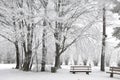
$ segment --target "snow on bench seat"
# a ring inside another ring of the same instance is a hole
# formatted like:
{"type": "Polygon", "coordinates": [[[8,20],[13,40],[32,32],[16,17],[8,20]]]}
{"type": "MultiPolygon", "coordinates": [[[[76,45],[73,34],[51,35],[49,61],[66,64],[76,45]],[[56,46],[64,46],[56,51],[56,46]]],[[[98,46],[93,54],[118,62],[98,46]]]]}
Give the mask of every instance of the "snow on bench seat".
{"type": "Polygon", "coordinates": [[[70,73],[71,71],[74,75],[75,73],[76,72],[86,72],[86,74],[89,74],[91,71],[91,66],[86,66],[76,65],[72,65],[74,66],[70,66],[70,73]]]}

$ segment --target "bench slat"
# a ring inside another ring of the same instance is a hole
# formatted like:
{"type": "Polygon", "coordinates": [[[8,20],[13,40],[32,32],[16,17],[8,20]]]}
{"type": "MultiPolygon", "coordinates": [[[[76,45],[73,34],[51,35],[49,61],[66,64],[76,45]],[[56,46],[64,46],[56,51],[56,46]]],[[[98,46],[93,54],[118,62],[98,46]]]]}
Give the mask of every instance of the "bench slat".
{"type": "Polygon", "coordinates": [[[120,72],[115,72],[107,71],[109,72],[105,72],[108,73],[119,74],[120,74],[120,72]]]}
{"type": "Polygon", "coordinates": [[[69,69],[72,70],[92,70],[90,69],[69,69]]]}
{"type": "Polygon", "coordinates": [[[77,67],[82,68],[91,68],[88,66],[70,66],[72,67],[76,67],[77,69],[77,67]]]}
{"type": "Polygon", "coordinates": [[[116,71],[120,72],[120,69],[110,69],[110,71],[116,71]]]}
{"type": "Polygon", "coordinates": [[[72,72],[93,72],[91,71],[69,71],[72,72]]]}
{"type": "Polygon", "coordinates": [[[120,69],[120,67],[111,67],[109,68],[120,69]]]}

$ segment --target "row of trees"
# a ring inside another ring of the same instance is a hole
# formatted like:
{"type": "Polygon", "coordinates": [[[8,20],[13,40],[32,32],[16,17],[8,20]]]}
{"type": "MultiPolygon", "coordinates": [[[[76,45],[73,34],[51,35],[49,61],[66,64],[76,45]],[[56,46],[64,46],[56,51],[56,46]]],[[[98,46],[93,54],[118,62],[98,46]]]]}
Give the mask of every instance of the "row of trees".
{"type": "Polygon", "coordinates": [[[1,36],[11,42],[15,46],[16,54],[16,69],[17,69],[21,68],[22,70],[27,71],[31,70],[32,65],[35,58],[36,58],[36,63],[38,63],[38,52],[39,54],[38,49],[42,49],[41,66],[41,71],[45,71],[46,60],[46,56],[48,52],[48,45],[49,41],[53,41],[52,47],[54,48],[55,54],[54,66],[57,70],[60,66],[60,58],[61,56],[67,49],[80,40],[85,37],[93,39],[95,41],[98,36],[89,33],[89,31],[94,25],[98,21],[102,19],[102,14],[103,16],[103,38],[102,42],[103,45],[101,57],[101,70],[104,71],[104,62],[105,55],[104,51],[105,43],[105,39],[106,35],[105,30],[106,25],[105,20],[105,2],[100,2],[103,4],[99,4],[99,0],[0,0],[0,28],[1,28],[0,32],[0,36],[1,36]],[[24,58],[23,63],[20,63],[21,57],[24,58]]]}

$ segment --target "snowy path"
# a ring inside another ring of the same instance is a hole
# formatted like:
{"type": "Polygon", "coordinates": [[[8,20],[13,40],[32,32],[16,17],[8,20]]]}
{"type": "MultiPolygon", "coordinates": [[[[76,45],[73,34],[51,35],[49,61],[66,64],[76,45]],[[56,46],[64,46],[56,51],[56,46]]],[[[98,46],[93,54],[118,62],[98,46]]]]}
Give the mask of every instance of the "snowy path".
{"type": "Polygon", "coordinates": [[[120,80],[120,75],[114,75],[114,77],[112,78],[109,77],[110,75],[104,72],[100,72],[98,66],[96,69],[95,66],[92,70],[92,74],[91,72],[90,75],[86,75],[85,73],[79,73],[73,74],[69,72],[69,69],[60,69],[57,73],[45,72],[24,72],[19,70],[11,69],[13,65],[6,65],[6,67],[4,67],[0,65],[0,80],[120,80]]]}

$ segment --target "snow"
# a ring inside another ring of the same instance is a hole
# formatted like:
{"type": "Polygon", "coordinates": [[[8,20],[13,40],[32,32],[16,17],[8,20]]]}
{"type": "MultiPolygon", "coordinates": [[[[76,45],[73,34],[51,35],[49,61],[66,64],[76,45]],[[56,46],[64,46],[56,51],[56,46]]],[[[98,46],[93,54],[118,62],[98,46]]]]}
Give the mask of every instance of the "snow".
{"type": "MultiPolygon", "coordinates": [[[[110,74],[109,74],[105,72],[101,72],[99,71],[99,67],[92,67],[92,73],[91,73],[88,75],[85,74],[87,73],[79,73],[81,72],[74,74],[70,73],[69,70],[69,66],[62,66],[62,69],[60,69],[56,72],[58,73],[51,73],[50,71],[42,72],[32,72],[34,71],[25,72],[20,70],[12,69],[15,65],[13,64],[0,64],[0,80],[120,80],[120,76],[118,75],[114,75],[114,77],[112,78],[110,78],[110,74]]],[[[108,68],[107,69],[108,71],[108,68]]]]}

